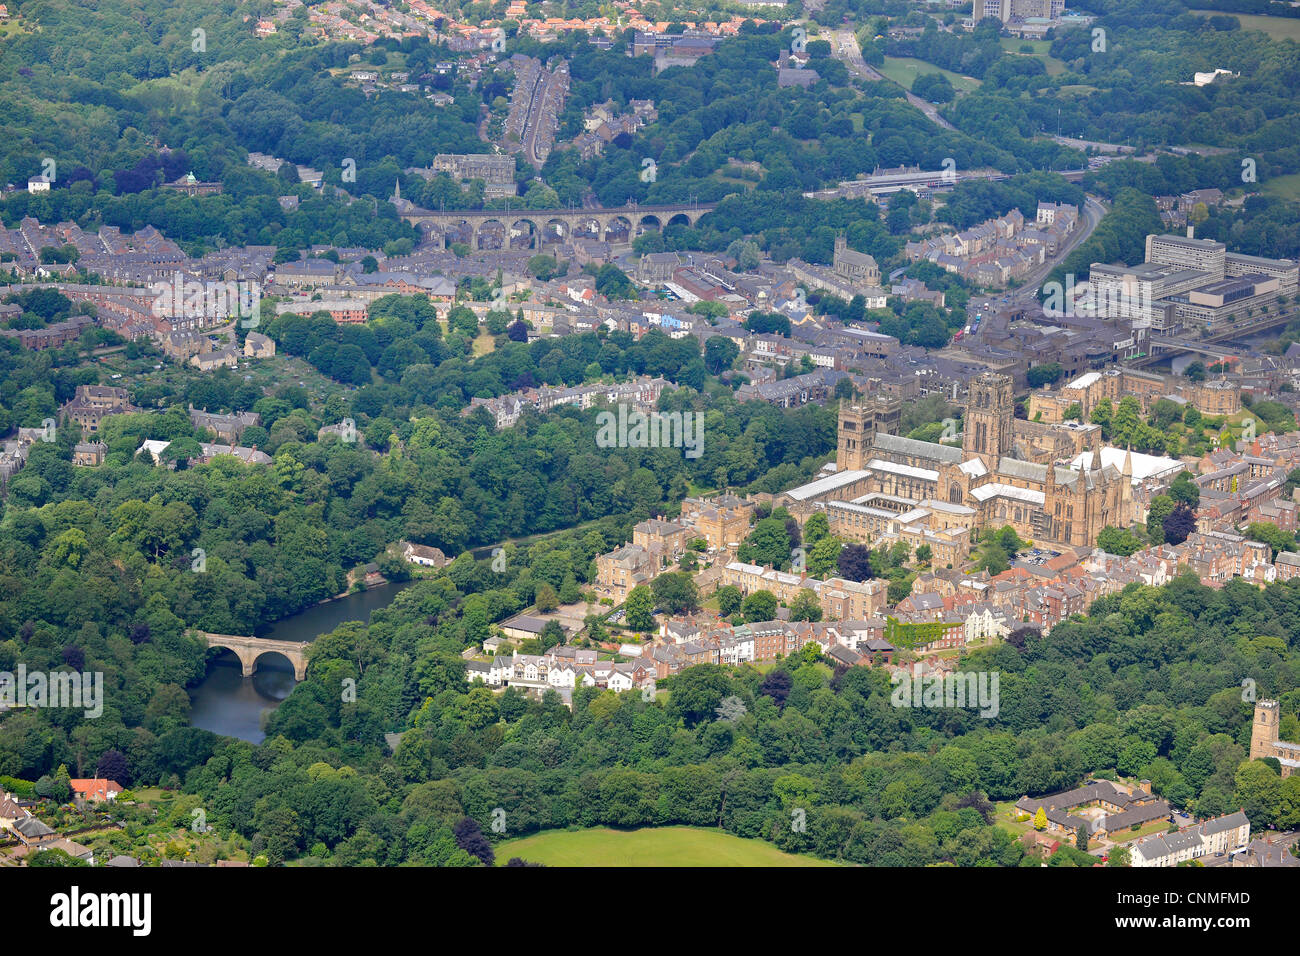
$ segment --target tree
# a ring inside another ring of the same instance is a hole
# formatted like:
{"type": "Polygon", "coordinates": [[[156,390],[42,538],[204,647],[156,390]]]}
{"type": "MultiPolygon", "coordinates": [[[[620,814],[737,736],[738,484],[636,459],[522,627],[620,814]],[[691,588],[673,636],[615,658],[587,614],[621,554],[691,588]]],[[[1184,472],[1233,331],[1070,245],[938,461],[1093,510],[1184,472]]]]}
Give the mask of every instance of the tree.
{"type": "Polygon", "coordinates": [[[1252,522],[1247,527],[1246,536],[1252,540],[1268,544],[1272,549],[1272,557],[1276,559],[1278,552],[1295,549],[1295,539],[1293,535],[1289,535],[1270,522],[1252,522]]]}
{"type": "Polygon", "coordinates": [[[1104,438],[1109,438],[1111,431],[1111,422],[1114,411],[1110,398],[1103,398],[1095,406],[1090,416],[1090,422],[1101,427],[1104,438]]]}
{"type": "Polygon", "coordinates": [[[548,620],[538,640],[541,650],[545,651],[563,643],[565,639],[565,633],[562,625],[556,619],[548,620]]]}
{"type": "Polygon", "coordinates": [[[1108,858],[1107,863],[1107,867],[1126,867],[1130,865],[1131,859],[1130,850],[1128,846],[1124,845],[1116,845],[1111,847],[1107,854],[1108,858]]]}
{"type": "Polygon", "coordinates": [[[719,608],[720,616],[728,617],[737,611],[741,606],[744,596],[739,587],[732,585],[723,585],[716,590],[715,595],[719,608]]]}
{"type": "Polygon", "coordinates": [[[659,608],[671,614],[694,613],[698,608],[698,591],[692,576],[685,572],[667,572],[659,575],[650,583],[656,604],[659,608]]]}
{"type": "Polygon", "coordinates": [[[1168,495],[1177,502],[1182,502],[1194,509],[1199,505],[1200,491],[1189,471],[1181,471],[1171,484],[1168,495]]]}
{"type": "Polygon", "coordinates": [[[1108,553],[1125,557],[1132,555],[1143,548],[1147,544],[1138,538],[1128,530],[1111,526],[1107,526],[1098,533],[1097,546],[1102,550],[1108,553]]]}
{"type": "Polygon", "coordinates": [[[469,817],[463,817],[453,826],[453,833],[457,846],[471,856],[476,858],[485,866],[492,866],[495,859],[495,854],[490,844],[476,821],[469,817]]]}
{"type": "Polygon", "coordinates": [[[785,567],[791,559],[791,541],[785,520],[774,516],[758,520],[738,550],[739,561],[777,568],[785,567]]]}
{"type": "Polygon", "coordinates": [[[791,673],[780,666],[768,672],[760,687],[759,694],[773,698],[778,707],[783,708],[793,686],[793,679],[791,673]]]}
{"type": "Polygon", "coordinates": [[[635,286],[624,272],[612,263],[600,267],[596,274],[595,283],[595,291],[609,299],[637,299],[637,294],[635,286]]]}
{"type": "Polygon", "coordinates": [[[762,621],[769,621],[775,619],[778,602],[776,597],[768,590],[758,590],[747,596],[742,603],[741,610],[747,624],[762,621]]]}
{"type": "Polygon", "coordinates": [[[943,104],[951,102],[955,98],[956,92],[950,80],[941,73],[924,73],[917,76],[913,82],[911,92],[915,95],[935,104],[943,104]]]}
{"type": "Polygon", "coordinates": [[[836,567],[837,561],[843,547],[842,543],[838,538],[828,535],[819,539],[808,549],[807,558],[807,569],[812,576],[823,579],[829,576],[836,567]]]}
{"type": "Polygon", "coordinates": [[[1244,810],[1253,827],[1261,828],[1275,823],[1281,807],[1281,780],[1277,772],[1264,761],[1253,760],[1242,764],[1236,771],[1233,803],[1244,810]]]}
{"type": "Polygon", "coordinates": [[[1196,513],[1186,502],[1178,502],[1170,513],[1163,519],[1162,526],[1165,542],[1174,545],[1182,544],[1186,539],[1196,528],[1196,513]]]}
{"type": "Polygon", "coordinates": [[[802,589],[790,603],[789,608],[790,620],[797,621],[820,621],[823,614],[822,608],[816,594],[810,589],[802,589]]]}
{"type": "Polygon", "coordinates": [[[1010,566],[1010,558],[1007,552],[996,539],[986,541],[981,550],[980,556],[976,563],[977,569],[987,571],[992,577],[1007,570],[1010,566]]]}
{"type": "Polygon", "coordinates": [[[704,350],[704,358],[705,366],[711,374],[718,375],[731,368],[739,353],[739,346],[729,337],[722,335],[715,335],[707,340],[704,350]]]}
{"type": "Polygon", "coordinates": [[[1083,415],[1080,403],[1075,402],[1068,406],[1062,416],[1064,420],[1082,421],[1083,415]]]}
{"type": "Polygon", "coordinates": [[[825,512],[818,511],[808,518],[803,527],[803,539],[806,546],[810,547],[830,534],[829,523],[825,512]]]}
{"type": "Polygon", "coordinates": [[[757,268],[761,260],[761,251],[757,243],[751,240],[737,239],[730,243],[726,250],[726,255],[737,260],[737,268],[741,271],[751,271],[757,268]]]}
{"type": "Polygon", "coordinates": [[[1037,810],[1033,818],[1033,825],[1035,830],[1042,831],[1046,829],[1048,823],[1044,808],[1041,805],[1037,810]]]}
{"type": "Polygon", "coordinates": [[[625,605],[625,617],[627,625],[634,630],[645,632],[654,629],[654,619],[653,612],[655,604],[653,593],[648,586],[642,584],[634,587],[628,595],[625,605]]]}
{"type": "Polygon", "coordinates": [[[559,605],[559,598],[557,592],[549,583],[543,582],[537,589],[535,602],[538,610],[544,613],[546,613],[556,610],[559,605]]]}
{"type": "Polygon", "coordinates": [[[467,307],[458,305],[451,308],[447,313],[448,330],[460,332],[469,338],[475,338],[478,333],[478,320],[474,312],[467,307]]]}
{"type": "Polygon", "coordinates": [[[1025,547],[1025,542],[1018,535],[1014,528],[1009,525],[1004,525],[997,533],[997,540],[1008,555],[1014,555],[1025,547]]]}
{"type": "Polygon", "coordinates": [[[124,786],[128,786],[131,781],[127,759],[126,755],[117,750],[111,749],[102,753],[96,767],[96,776],[107,779],[113,780],[124,786]]]}
{"type": "Polygon", "coordinates": [[[715,717],[718,708],[726,697],[731,695],[731,681],[723,669],[715,665],[698,665],[687,668],[670,678],[670,688],[669,711],[675,718],[680,717],[690,726],[715,717]]]}
{"type": "Polygon", "coordinates": [[[1082,852],[1088,851],[1089,841],[1086,825],[1080,825],[1076,831],[1075,848],[1082,852]]]}
{"type": "Polygon", "coordinates": [[[1047,384],[1053,383],[1060,379],[1063,373],[1061,363],[1053,362],[1031,367],[1026,374],[1027,384],[1032,388],[1039,388],[1047,384]]]}
{"type": "Polygon", "coordinates": [[[1164,521],[1174,509],[1176,503],[1173,498],[1168,495],[1161,494],[1154,497],[1148,510],[1147,521],[1148,536],[1153,544],[1160,544],[1165,542],[1164,521]]]}
{"type": "Polygon", "coordinates": [[[871,562],[871,550],[867,545],[863,544],[850,543],[843,546],[837,559],[837,567],[841,576],[850,581],[861,582],[873,577],[871,562]]]}

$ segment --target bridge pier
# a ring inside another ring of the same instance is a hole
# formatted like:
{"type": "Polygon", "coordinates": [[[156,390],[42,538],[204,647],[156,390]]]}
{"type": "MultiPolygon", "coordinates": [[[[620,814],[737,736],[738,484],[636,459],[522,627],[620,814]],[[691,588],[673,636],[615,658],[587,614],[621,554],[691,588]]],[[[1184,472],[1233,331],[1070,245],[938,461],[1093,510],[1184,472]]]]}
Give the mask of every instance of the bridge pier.
{"type": "Polygon", "coordinates": [[[282,641],[243,636],[212,634],[197,630],[196,634],[204,638],[209,648],[229,649],[240,660],[242,677],[251,677],[256,672],[258,660],[267,653],[276,653],[286,658],[293,667],[296,682],[305,680],[308,663],[306,651],[308,644],[304,642],[282,641]]]}
{"type": "MultiPolygon", "coordinates": [[[[545,245],[538,233],[554,222],[560,223],[572,234],[579,229],[585,230],[588,223],[595,223],[598,240],[607,241],[610,230],[616,220],[626,220],[629,227],[628,241],[636,237],[638,228],[645,228],[644,221],[647,217],[655,219],[661,232],[674,220],[683,220],[692,227],[714,208],[713,204],[676,204],[587,209],[520,210],[517,218],[529,220],[534,226],[534,237],[530,249],[539,250],[545,245]]],[[[440,230],[444,235],[442,247],[446,248],[445,233],[450,229],[458,229],[463,225],[468,225],[470,232],[469,244],[474,251],[482,251],[479,229],[489,221],[504,222],[508,237],[511,223],[503,220],[500,210],[448,210],[436,211],[404,206],[402,218],[410,224],[440,230]]]]}

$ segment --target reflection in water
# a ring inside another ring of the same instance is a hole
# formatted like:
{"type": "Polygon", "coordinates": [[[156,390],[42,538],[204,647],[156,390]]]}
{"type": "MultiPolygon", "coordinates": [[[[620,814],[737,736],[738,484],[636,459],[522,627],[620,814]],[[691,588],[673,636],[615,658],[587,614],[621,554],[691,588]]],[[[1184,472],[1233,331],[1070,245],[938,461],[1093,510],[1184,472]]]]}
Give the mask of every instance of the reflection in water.
{"type": "Polygon", "coordinates": [[[365,591],[352,593],[340,599],[311,607],[275,623],[258,635],[262,637],[279,640],[312,641],[319,635],[329,633],[343,623],[349,621],[361,621],[368,622],[373,611],[386,606],[404,589],[415,582],[409,581],[398,584],[382,586],[365,591]]]}
{"type": "Polygon", "coordinates": [[[210,665],[206,679],[191,691],[191,722],[193,726],[260,744],[265,736],[263,729],[265,716],[291,693],[295,684],[293,668],[287,661],[272,656],[262,658],[252,678],[244,679],[238,659],[224,656],[210,665]]]}
{"type": "MultiPolygon", "coordinates": [[[[265,738],[264,727],[267,715],[291,693],[295,684],[293,668],[286,659],[275,655],[263,655],[252,678],[243,678],[239,662],[231,652],[225,652],[209,666],[206,678],[190,691],[192,726],[259,744],[265,738]]],[[[351,594],[339,600],[312,607],[274,624],[260,636],[278,640],[311,641],[321,634],[332,632],[342,622],[357,620],[368,622],[373,611],[386,606],[412,581],[351,594]]]]}

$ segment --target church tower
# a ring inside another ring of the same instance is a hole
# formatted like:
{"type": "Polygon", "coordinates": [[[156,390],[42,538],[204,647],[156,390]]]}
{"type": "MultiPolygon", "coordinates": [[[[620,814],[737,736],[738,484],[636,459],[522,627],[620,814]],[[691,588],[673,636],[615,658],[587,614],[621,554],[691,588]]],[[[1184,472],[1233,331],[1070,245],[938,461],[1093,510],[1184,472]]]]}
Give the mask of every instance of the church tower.
{"type": "Polygon", "coordinates": [[[1279,739],[1280,710],[1278,700],[1266,700],[1256,702],[1252,730],[1250,756],[1252,760],[1276,755],[1276,744],[1279,739]]]}
{"type": "Polygon", "coordinates": [[[874,437],[877,433],[894,434],[897,430],[901,414],[901,403],[898,399],[864,398],[853,404],[843,400],[840,405],[838,418],[837,471],[863,469],[873,456],[874,437]]]}
{"type": "Polygon", "coordinates": [[[963,426],[963,452],[969,457],[980,457],[990,471],[996,471],[999,459],[1009,453],[1011,447],[1014,409],[1012,379],[1008,376],[995,373],[983,373],[975,378],[970,384],[963,426]]]}

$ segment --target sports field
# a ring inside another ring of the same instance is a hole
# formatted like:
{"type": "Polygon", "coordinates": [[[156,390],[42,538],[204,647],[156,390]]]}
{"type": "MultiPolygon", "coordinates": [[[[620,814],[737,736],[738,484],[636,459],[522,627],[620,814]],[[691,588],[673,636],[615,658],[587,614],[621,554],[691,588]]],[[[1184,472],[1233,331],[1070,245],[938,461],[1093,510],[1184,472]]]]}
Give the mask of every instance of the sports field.
{"type": "Polygon", "coordinates": [[[502,843],[496,849],[497,865],[504,865],[513,857],[557,867],[599,866],[604,867],[750,867],[829,866],[834,864],[811,857],[787,854],[760,840],[741,838],[721,831],[686,827],[664,827],[623,831],[601,828],[549,831],[502,843]]]}
{"type": "Polygon", "coordinates": [[[1260,15],[1232,13],[1210,10],[1192,10],[1188,12],[1201,16],[1232,16],[1238,20],[1243,30],[1251,30],[1264,32],[1274,39],[1282,39],[1287,38],[1300,41],[1300,18],[1276,17],[1260,15]]]}
{"type": "Polygon", "coordinates": [[[921,60],[912,58],[885,56],[883,65],[878,67],[879,72],[910,91],[913,83],[919,74],[938,73],[946,76],[955,88],[960,91],[969,92],[979,87],[980,81],[970,77],[966,77],[921,60]]]}

